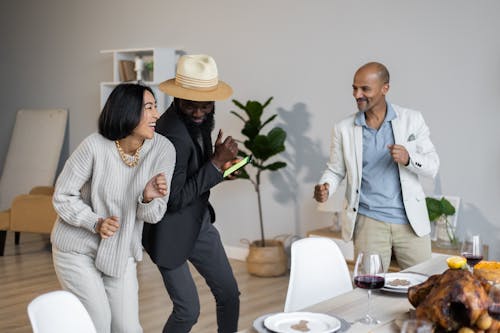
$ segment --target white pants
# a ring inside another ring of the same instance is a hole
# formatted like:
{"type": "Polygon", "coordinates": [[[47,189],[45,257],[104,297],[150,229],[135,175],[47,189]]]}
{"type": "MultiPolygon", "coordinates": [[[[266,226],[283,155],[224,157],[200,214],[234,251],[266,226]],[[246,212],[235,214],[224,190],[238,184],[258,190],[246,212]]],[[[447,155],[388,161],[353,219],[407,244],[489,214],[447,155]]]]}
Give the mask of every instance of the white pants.
{"type": "Polygon", "coordinates": [[[95,267],[94,259],[90,256],[73,252],[62,252],[53,247],[53,261],[57,277],[62,288],[75,294],[84,305],[92,319],[98,333],[143,333],[139,320],[138,299],[138,284],[135,258],[129,258],[125,272],[120,278],[106,276],[95,267]]]}

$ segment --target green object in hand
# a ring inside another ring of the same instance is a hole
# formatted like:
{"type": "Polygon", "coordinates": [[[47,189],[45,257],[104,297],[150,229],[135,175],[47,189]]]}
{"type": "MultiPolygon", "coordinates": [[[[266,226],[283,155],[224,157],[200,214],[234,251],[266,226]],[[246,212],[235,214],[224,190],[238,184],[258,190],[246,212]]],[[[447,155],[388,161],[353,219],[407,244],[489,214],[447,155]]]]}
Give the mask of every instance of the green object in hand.
{"type": "Polygon", "coordinates": [[[240,161],[230,167],[224,171],[223,176],[224,177],[226,177],[233,173],[235,171],[241,168],[250,162],[252,158],[252,155],[248,155],[240,161]]]}

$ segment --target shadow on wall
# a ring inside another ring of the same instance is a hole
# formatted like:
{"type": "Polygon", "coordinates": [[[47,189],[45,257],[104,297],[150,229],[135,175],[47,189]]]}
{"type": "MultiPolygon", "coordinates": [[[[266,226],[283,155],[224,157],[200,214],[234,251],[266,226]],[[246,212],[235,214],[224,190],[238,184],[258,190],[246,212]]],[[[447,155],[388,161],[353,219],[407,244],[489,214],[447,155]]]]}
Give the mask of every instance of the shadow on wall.
{"type": "Polygon", "coordinates": [[[300,221],[302,202],[299,202],[301,185],[311,183],[310,190],[311,196],[311,201],[307,209],[317,209],[312,198],[313,188],[312,184],[316,183],[324,170],[327,157],[322,154],[322,148],[319,141],[313,141],[306,134],[311,127],[310,122],[311,115],[307,110],[305,103],[296,103],[290,111],[279,107],[277,111],[283,123],[277,124],[287,132],[286,149],[280,156],[287,161],[287,167],[271,175],[270,179],[272,184],[279,190],[275,193],[274,197],[278,202],[283,203],[293,202],[294,212],[294,233],[300,236],[300,221]]]}
{"type": "Polygon", "coordinates": [[[488,245],[489,249],[488,260],[496,261],[500,260],[500,249],[499,245],[500,233],[500,227],[487,220],[478,207],[470,203],[463,203],[459,216],[457,228],[457,234],[459,239],[462,240],[467,233],[473,234],[475,233],[480,234],[483,243],[488,245]]]}

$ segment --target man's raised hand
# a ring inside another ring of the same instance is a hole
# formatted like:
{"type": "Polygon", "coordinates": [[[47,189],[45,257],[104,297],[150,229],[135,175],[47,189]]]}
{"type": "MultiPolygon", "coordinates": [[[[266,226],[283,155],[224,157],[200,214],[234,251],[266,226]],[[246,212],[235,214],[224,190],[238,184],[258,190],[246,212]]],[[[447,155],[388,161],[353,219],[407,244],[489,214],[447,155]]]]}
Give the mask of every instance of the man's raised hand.
{"type": "Polygon", "coordinates": [[[329,184],[327,183],[323,183],[325,184],[317,184],[314,189],[314,199],[319,202],[321,203],[325,202],[328,198],[329,192],[329,184]]]}
{"type": "Polygon", "coordinates": [[[215,144],[214,153],[212,157],[212,161],[218,168],[222,170],[225,163],[230,161],[236,158],[238,151],[238,146],[235,140],[230,136],[226,137],[223,141],[222,138],[223,134],[222,130],[219,130],[217,138],[215,144]]]}

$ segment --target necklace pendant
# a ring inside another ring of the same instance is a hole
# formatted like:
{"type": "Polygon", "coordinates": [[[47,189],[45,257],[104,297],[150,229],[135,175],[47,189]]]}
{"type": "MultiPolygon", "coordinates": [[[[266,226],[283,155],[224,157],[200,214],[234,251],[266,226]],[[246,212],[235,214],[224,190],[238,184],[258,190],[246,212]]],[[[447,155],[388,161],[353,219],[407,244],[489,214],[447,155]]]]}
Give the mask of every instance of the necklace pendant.
{"type": "Polygon", "coordinates": [[[118,150],[120,157],[124,163],[125,164],[130,167],[134,167],[138,164],[140,156],[140,151],[142,147],[142,143],[137,149],[133,156],[127,155],[124,152],[121,146],[120,145],[118,139],[117,141],[116,139],[115,144],[118,150]]]}

